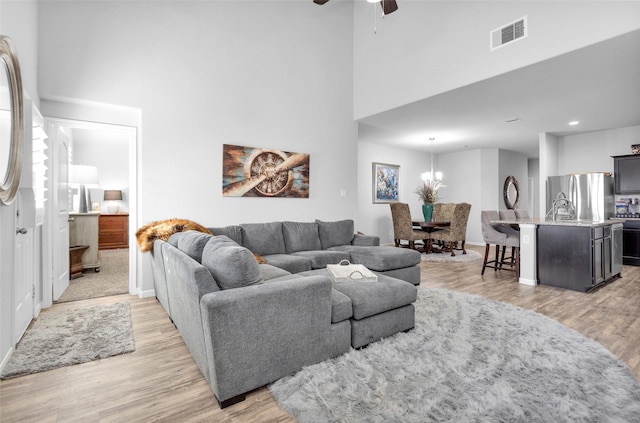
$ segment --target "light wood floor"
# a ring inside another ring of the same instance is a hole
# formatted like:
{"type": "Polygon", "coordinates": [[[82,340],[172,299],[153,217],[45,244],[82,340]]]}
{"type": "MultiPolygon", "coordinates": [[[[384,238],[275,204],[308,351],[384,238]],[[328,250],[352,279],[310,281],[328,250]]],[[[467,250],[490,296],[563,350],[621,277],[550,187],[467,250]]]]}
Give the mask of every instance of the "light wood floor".
{"type": "MultiPolygon", "coordinates": [[[[127,295],[110,297],[54,305],[58,310],[124,301],[130,301],[136,348],[133,353],[0,382],[0,419],[3,423],[18,422],[148,422],[156,421],[177,422],[292,422],[296,420],[278,407],[265,387],[250,393],[245,402],[220,410],[208,385],[194,363],[180,336],[157,301],[153,298],[143,299],[127,295]]],[[[624,266],[622,278],[592,293],[585,294],[544,286],[529,287],[518,284],[513,273],[488,271],[480,277],[481,261],[466,264],[442,263],[422,263],[422,286],[443,288],[472,293],[537,311],[557,320],[602,344],[627,364],[640,380],[640,268],[624,266]]],[[[479,247],[469,247],[481,251],[479,247]]]]}

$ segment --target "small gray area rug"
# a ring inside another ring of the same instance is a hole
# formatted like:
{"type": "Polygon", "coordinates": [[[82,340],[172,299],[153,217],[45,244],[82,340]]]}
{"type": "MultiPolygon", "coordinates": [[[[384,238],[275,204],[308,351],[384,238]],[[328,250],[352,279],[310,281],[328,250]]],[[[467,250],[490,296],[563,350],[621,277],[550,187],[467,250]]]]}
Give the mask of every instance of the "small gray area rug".
{"type": "Polygon", "coordinates": [[[462,293],[421,287],[416,304],[416,325],[413,331],[398,334],[359,350],[353,350],[339,357],[305,368],[296,374],[277,381],[269,387],[279,405],[304,423],[317,422],[631,422],[640,422],[640,385],[628,368],[601,345],[543,315],[510,305],[462,293]]]}
{"type": "Polygon", "coordinates": [[[478,260],[482,259],[482,255],[478,252],[473,250],[467,249],[467,254],[462,254],[462,250],[455,250],[455,256],[451,256],[451,252],[436,253],[426,254],[422,254],[422,261],[429,262],[469,262],[478,260]]]}
{"type": "Polygon", "coordinates": [[[130,352],[135,350],[129,303],[117,303],[112,305],[103,305],[87,308],[51,310],[43,311],[24,335],[1,373],[0,378],[6,379],[46,371],[61,367],[92,361],[130,352]]]}
{"type": "Polygon", "coordinates": [[[129,293],[129,266],[128,257],[129,249],[113,249],[111,250],[100,250],[100,258],[101,264],[100,271],[96,272],[92,269],[85,270],[82,277],[70,280],[69,286],[56,302],[59,303],[129,293]]]}

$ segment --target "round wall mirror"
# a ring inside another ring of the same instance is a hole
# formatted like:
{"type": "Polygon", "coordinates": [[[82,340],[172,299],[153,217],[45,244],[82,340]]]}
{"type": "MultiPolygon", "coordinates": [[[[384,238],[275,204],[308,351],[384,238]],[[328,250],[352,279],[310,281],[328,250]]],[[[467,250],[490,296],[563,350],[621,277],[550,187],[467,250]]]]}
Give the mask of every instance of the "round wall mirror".
{"type": "Polygon", "coordinates": [[[507,208],[511,210],[516,209],[519,202],[520,196],[519,187],[517,179],[513,176],[508,176],[505,181],[504,186],[504,201],[507,208]]]}
{"type": "Polygon", "coordinates": [[[0,36],[0,85],[0,202],[6,205],[11,203],[15,198],[19,188],[22,164],[24,124],[22,87],[20,68],[12,42],[8,37],[0,36]]]}

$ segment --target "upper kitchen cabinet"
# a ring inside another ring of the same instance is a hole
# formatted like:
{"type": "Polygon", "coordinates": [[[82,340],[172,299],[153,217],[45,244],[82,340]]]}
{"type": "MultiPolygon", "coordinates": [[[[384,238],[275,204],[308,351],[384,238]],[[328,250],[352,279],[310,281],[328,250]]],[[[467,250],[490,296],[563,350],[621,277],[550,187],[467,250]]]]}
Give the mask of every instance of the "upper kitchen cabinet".
{"type": "Polygon", "coordinates": [[[615,194],[621,195],[632,194],[640,194],[640,154],[634,154],[636,155],[613,156],[614,162],[615,194]]]}

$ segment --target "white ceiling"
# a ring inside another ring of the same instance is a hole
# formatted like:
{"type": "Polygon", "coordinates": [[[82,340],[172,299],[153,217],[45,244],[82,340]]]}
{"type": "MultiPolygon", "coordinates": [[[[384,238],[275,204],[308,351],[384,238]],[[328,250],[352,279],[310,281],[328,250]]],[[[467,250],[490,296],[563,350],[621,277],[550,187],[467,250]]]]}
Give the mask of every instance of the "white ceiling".
{"type": "Polygon", "coordinates": [[[480,148],[499,148],[523,153],[532,158],[538,157],[538,135],[545,132],[559,136],[616,128],[640,125],[640,29],[626,34],[495,77],[359,120],[359,140],[431,152],[430,138],[435,138],[433,150],[435,154],[480,148]],[[567,124],[574,120],[581,122],[576,127],[567,124]],[[506,122],[518,118],[515,123],[506,122]]]}

